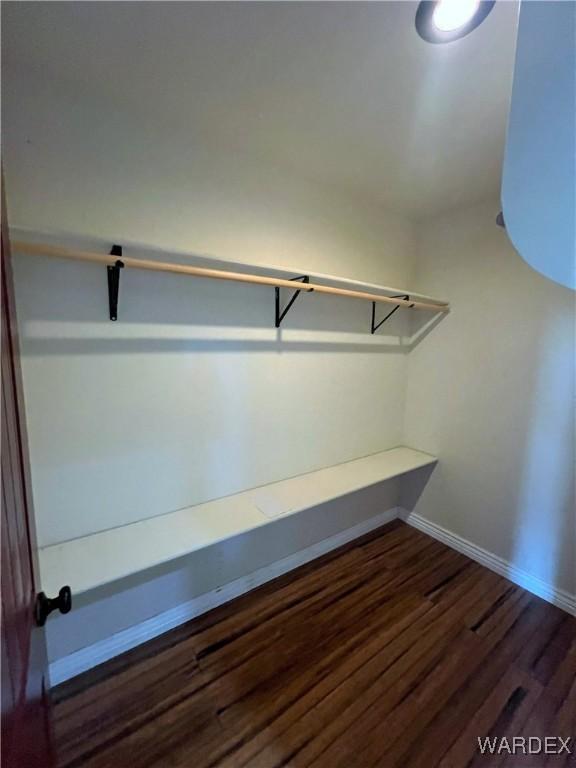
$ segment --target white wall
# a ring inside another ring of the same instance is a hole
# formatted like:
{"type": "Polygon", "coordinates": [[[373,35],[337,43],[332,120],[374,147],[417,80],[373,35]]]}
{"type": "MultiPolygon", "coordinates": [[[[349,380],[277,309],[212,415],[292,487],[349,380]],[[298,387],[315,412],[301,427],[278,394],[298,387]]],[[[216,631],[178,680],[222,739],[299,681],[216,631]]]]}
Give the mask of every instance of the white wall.
{"type": "Polygon", "coordinates": [[[405,441],[438,455],[442,460],[414,506],[410,487],[406,490],[404,503],[431,521],[500,556],[544,582],[573,594],[576,590],[574,479],[574,293],[536,274],[512,248],[505,232],[494,224],[499,202],[454,212],[421,225],[415,289],[446,295],[453,310],[410,355],[406,408],[405,441]]]}
{"type": "MultiPolygon", "coordinates": [[[[33,484],[40,545],[46,545],[176,509],[401,444],[406,355],[401,343],[402,323],[395,320],[375,337],[369,336],[370,304],[302,294],[279,332],[274,328],[274,289],[127,271],[121,275],[119,323],[108,321],[106,277],[104,267],[15,255],[16,283],[33,484]]],[[[163,247],[163,253],[127,247],[124,252],[166,259],[178,248],[254,263],[271,263],[398,285],[409,284],[414,260],[410,224],[402,217],[287,174],[206,142],[195,144],[168,127],[160,141],[133,117],[85,99],[80,110],[63,92],[36,90],[32,78],[24,100],[12,82],[5,99],[4,143],[10,224],[36,230],[60,231],[54,242],[93,248],[105,254],[113,243],[142,242],[163,247]]]]}
{"type": "Polygon", "coordinates": [[[237,261],[280,265],[401,286],[412,266],[412,247],[405,217],[387,212],[369,198],[339,193],[337,188],[316,183],[313,177],[295,176],[279,166],[263,163],[237,145],[223,144],[207,134],[198,132],[195,124],[175,124],[167,117],[160,130],[129,104],[100,100],[94,92],[86,95],[64,82],[44,81],[39,74],[15,70],[3,85],[3,148],[11,225],[78,235],[137,242],[169,251],[176,249],[237,261]]]}
{"type": "MultiPolygon", "coordinates": [[[[121,274],[119,322],[108,321],[106,274],[101,267],[14,254],[16,286],[35,507],[40,545],[51,544],[381,450],[401,443],[406,366],[405,321],[397,315],[374,338],[369,334],[370,304],[303,293],[278,333],[274,327],[274,289],[127,271],[121,274]]],[[[322,272],[404,287],[410,283],[415,248],[410,221],[362,198],[353,197],[261,162],[194,132],[194,125],[178,129],[167,114],[161,135],[128,106],[98,101],[64,82],[45,81],[42,72],[13,71],[3,91],[3,147],[10,223],[16,234],[107,252],[113,242],[124,244],[126,254],[178,260],[177,250],[203,256],[322,272]]],[[[215,547],[179,563],[77,599],[71,615],[51,618],[46,628],[50,660],[58,659],[374,517],[398,503],[398,483],[367,491],[215,547]]]]}

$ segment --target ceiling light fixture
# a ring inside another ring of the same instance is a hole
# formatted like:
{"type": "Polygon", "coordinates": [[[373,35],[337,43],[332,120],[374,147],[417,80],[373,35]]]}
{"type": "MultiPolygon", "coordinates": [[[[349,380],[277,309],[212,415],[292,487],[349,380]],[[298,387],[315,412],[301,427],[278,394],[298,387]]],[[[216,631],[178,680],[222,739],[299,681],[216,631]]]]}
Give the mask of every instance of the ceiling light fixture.
{"type": "Polygon", "coordinates": [[[495,0],[422,0],[418,6],[415,23],[418,33],[424,40],[434,43],[446,43],[462,38],[473,30],[484,20],[495,4],[495,0]]]}

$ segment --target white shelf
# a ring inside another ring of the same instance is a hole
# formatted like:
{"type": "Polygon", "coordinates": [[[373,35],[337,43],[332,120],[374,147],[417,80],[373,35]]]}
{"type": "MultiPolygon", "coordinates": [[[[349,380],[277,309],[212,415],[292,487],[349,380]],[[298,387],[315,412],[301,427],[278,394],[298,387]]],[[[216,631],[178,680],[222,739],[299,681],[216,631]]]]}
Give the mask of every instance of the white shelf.
{"type": "Polygon", "coordinates": [[[393,449],[198,505],[41,549],[39,553],[41,589],[51,596],[56,595],[63,584],[69,584],[76,595],[189,554],[198,550],[270,523],[284,516],[297,513],[351,493],[437,462],[437,457],[406,447],[393,449]]]}

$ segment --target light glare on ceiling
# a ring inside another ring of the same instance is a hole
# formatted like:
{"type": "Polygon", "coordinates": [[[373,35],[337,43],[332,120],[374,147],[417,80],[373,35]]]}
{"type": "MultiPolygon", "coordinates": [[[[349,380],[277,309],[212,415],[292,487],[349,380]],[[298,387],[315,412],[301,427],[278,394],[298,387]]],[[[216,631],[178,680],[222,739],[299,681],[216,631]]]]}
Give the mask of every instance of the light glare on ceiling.
{"type": "Polygon", "coordinates": [[[474,15],[478,9],[479,4],[479,0],[439,0],[435,8],[433,16],[433,22],[436,27],[441,30],[447,32],[455,30],[466,24],[474,15]]]}
{"type": "Polygon", "coordinates": [[[465,37],[482,23],[494,7],[496,0],[421,0],[417,9],[415,21],[416,29],[421,38],[430,43],[450,43],[465,37]]]}

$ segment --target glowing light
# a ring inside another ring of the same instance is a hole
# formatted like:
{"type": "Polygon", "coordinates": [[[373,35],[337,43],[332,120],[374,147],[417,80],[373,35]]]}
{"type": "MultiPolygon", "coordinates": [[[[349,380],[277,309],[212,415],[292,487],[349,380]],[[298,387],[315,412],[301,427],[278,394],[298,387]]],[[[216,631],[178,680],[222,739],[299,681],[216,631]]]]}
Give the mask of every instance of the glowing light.
{"type": "Polygon", "coordinates": [[[449,32],[458,29],[463,26],[473,18],[479,7],[480,0],[439,0],[435,8],[433,15],[433,23],[440,31],[449,32]]]}

